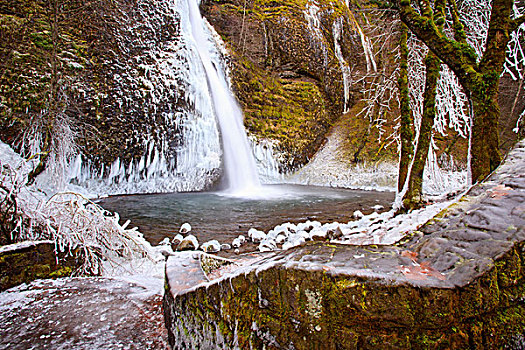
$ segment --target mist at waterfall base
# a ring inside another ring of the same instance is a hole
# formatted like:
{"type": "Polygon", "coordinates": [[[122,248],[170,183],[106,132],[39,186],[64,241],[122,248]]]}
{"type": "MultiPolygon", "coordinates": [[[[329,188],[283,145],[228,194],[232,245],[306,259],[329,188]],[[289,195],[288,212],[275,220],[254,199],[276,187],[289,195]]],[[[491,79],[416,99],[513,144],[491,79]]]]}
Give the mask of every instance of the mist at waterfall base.
{"type": "Polygon", "coordinates": [[[367,214],[373,211],[372,207],[379,204],[388,209],[394,198],[394,193],[293,185],[270,185],[261,188],[274,193],[280,193],[280,196],[271,196],[264,200],[247,197],[226,196],[219,192],[202,192],[134,195],[130,196],[114,196],[103,199],[99,203],[107,210],[119,212],[122,220],[131,220],[131,225],[137,226],[151,244],[157,244],[165,237],[173,238],[177,234],[182,223],[187,222],[192,225],[192,232],[198,239],[200,243],[215,239],[222,243],[230,244],[234,238],[241,234],[246,235],[248,230],[253,227],[266,232],[279,224],[286,222],[298,223],[310,220],[316,220],[322,223],[333,222],[349,222],[355,209],[367,214]]]}

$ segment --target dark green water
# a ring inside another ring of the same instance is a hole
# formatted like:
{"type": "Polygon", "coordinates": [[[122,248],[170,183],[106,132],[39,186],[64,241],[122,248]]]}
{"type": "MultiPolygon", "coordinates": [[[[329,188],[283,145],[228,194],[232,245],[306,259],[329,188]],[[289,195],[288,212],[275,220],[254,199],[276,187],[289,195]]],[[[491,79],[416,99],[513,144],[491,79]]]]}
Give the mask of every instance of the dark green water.
{"type": "Polygon", "coordinates": [[[322,223],[337,221],[343,223],[350,221],[354,210],[360,210],[366,214],[372,211],[371,207],[379,204],[389,209],[395,195],[390,192],[380,192],[293,185],[265,185],[260,198],[237,198],[214,192],[176,193],[118,196],[107,197],[99,202],[105,209],[118,212],[123,220],[131,220],[133,226],[137,226],[151,243],[156,244],[165,237],[172,237],[179,230],[181,223],[188,222],[192,225],[192,232],[202,243],[212,239],[217,239],[222,243],[229,243],[240,234],[245,234],[252,227],[266,231],[284,222],[296,223],[308,220],[316,220],[322,223]]]}

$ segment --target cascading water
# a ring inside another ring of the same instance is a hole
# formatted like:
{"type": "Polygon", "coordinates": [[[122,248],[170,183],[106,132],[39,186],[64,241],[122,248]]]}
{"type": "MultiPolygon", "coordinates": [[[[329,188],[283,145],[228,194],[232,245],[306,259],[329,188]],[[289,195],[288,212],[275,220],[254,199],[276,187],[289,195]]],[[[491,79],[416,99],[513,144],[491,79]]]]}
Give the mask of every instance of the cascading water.
{"type": "Polygon", "coordinates": [[[243,117],[240,108],[231,93],[224,73],[220,68],[219,62],[214,62],[208,49],[208,43],[210,35],[206,32],[206,24],[201,15],[198,7],[197,0],[188,0],[189,17],[191,25],[191,33],[206,73],[208,88],[212,97],[214,110],[218,121],[222,139],[225,174],[228,185],[228,193],[241,194],[256,192],[260,185],[255,161],[251,152],[243,123],[243,117]]]}
{"type": "Polygon", "coordinates": [[[217,181],[222,163],[225,168],[223,173],[229,192],[242,195],[247,192],[255,192],[259,185],[258,172],[266,183],[274,183],[280,179],[278,162],[279,154],[263,140],[254,138],[250,147],[244,129],[241,110],[231,94],[224,59],[223,44],[214,30],[200,14],[197,0],[151,0],[153,4],[147,13],[138,8],[142,22],[130,23],[130,31],[137,42],[149,44],[144,50],[123,63],[125,79],[118,78],[124,84],[137,87],[137,92],[151,100],[153,105],[175,95],[177,102],[171,109],[162,111],[161,116],[150,123],[149,127],[138,134],[128,136],[143,146],[144,152],[141,157],[125,160],[118,158],[111,164],[97,164],[86,155],[80,154],[70,164],[68,182],[80,186],[72,189],[91,195],[128,194],[135,193],[201,191],[212,186],[217,181]],[[142,36],[143,26],[155,33],[166,23],[173,23],[177,34],[162,42],[149,42],[147,38],[142,36]],[[252,150],[257,157],[257,166],[253,158],[252,150]],[[138,69],[135,62],[140,62],[138,69]]]}

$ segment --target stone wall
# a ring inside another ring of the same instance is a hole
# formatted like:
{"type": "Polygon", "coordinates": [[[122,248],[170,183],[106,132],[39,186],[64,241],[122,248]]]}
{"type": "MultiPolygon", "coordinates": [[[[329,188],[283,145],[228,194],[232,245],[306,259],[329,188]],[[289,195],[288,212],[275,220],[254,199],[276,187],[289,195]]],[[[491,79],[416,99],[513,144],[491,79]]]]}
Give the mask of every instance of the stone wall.
{"type": "Polygon", "coordinates": [[[58,257],[55,251],[55,245],[53,241],[36,241],[34,242],[24,242],[0,247],[0,291],[10,288],[19,284],[38,279],[57,278],[71,275],[79,265],[79,261],[69,254],[58,253],[58,257]]]}
{"type": "Polygon", "coordinates": [[[315,349],[424,349],[431,348],[522,349],[525,343],[525,143],[521,142],[489,180],[473,188],[460,200],[415,232],[408,233],[404,239],[392,246],[346,246],[317,242],[265,257],[249,267],[215,280],[177,289],[171,280],[185,274],[184,268],[173,271],[174,258],[168,259],[165,301],[165,316],[172,346],[177,349],[219,348],[315,349]]]}

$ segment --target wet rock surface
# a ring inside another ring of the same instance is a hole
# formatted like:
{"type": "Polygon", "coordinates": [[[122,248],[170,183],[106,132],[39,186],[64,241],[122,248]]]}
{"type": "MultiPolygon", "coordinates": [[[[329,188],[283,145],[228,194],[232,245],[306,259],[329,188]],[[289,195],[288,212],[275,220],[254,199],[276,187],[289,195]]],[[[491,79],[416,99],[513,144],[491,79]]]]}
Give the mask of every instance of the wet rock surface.
{"type": "MultiPolygon", "coordinates": [[[[341,348],[523,348],[525,327],[525,142],[521,142],[508,156],[505,163],[485,182],[472,188],[462,199],[441,213],[418,230],[410,233],[393,246],[343,246],[318,242],[313,242],[292,250],[270,255],[219,279],[195,285],[186,290],[168,291],[164,300],[170,343],[176,350],[213,346],[232,348],[266,347],[274,349],[341,348]]],[[[168,283],[179,277],[167,273],[168,283]]]]}
{"type": "Polygon", "coordinates": [[[161,307],[161,296],[152,293],[143,287],[132,283],[108,278],[67,278],[56,280],[41,280],[19,286],[0,293],[0,349],[168,349],[161,307]]]}

